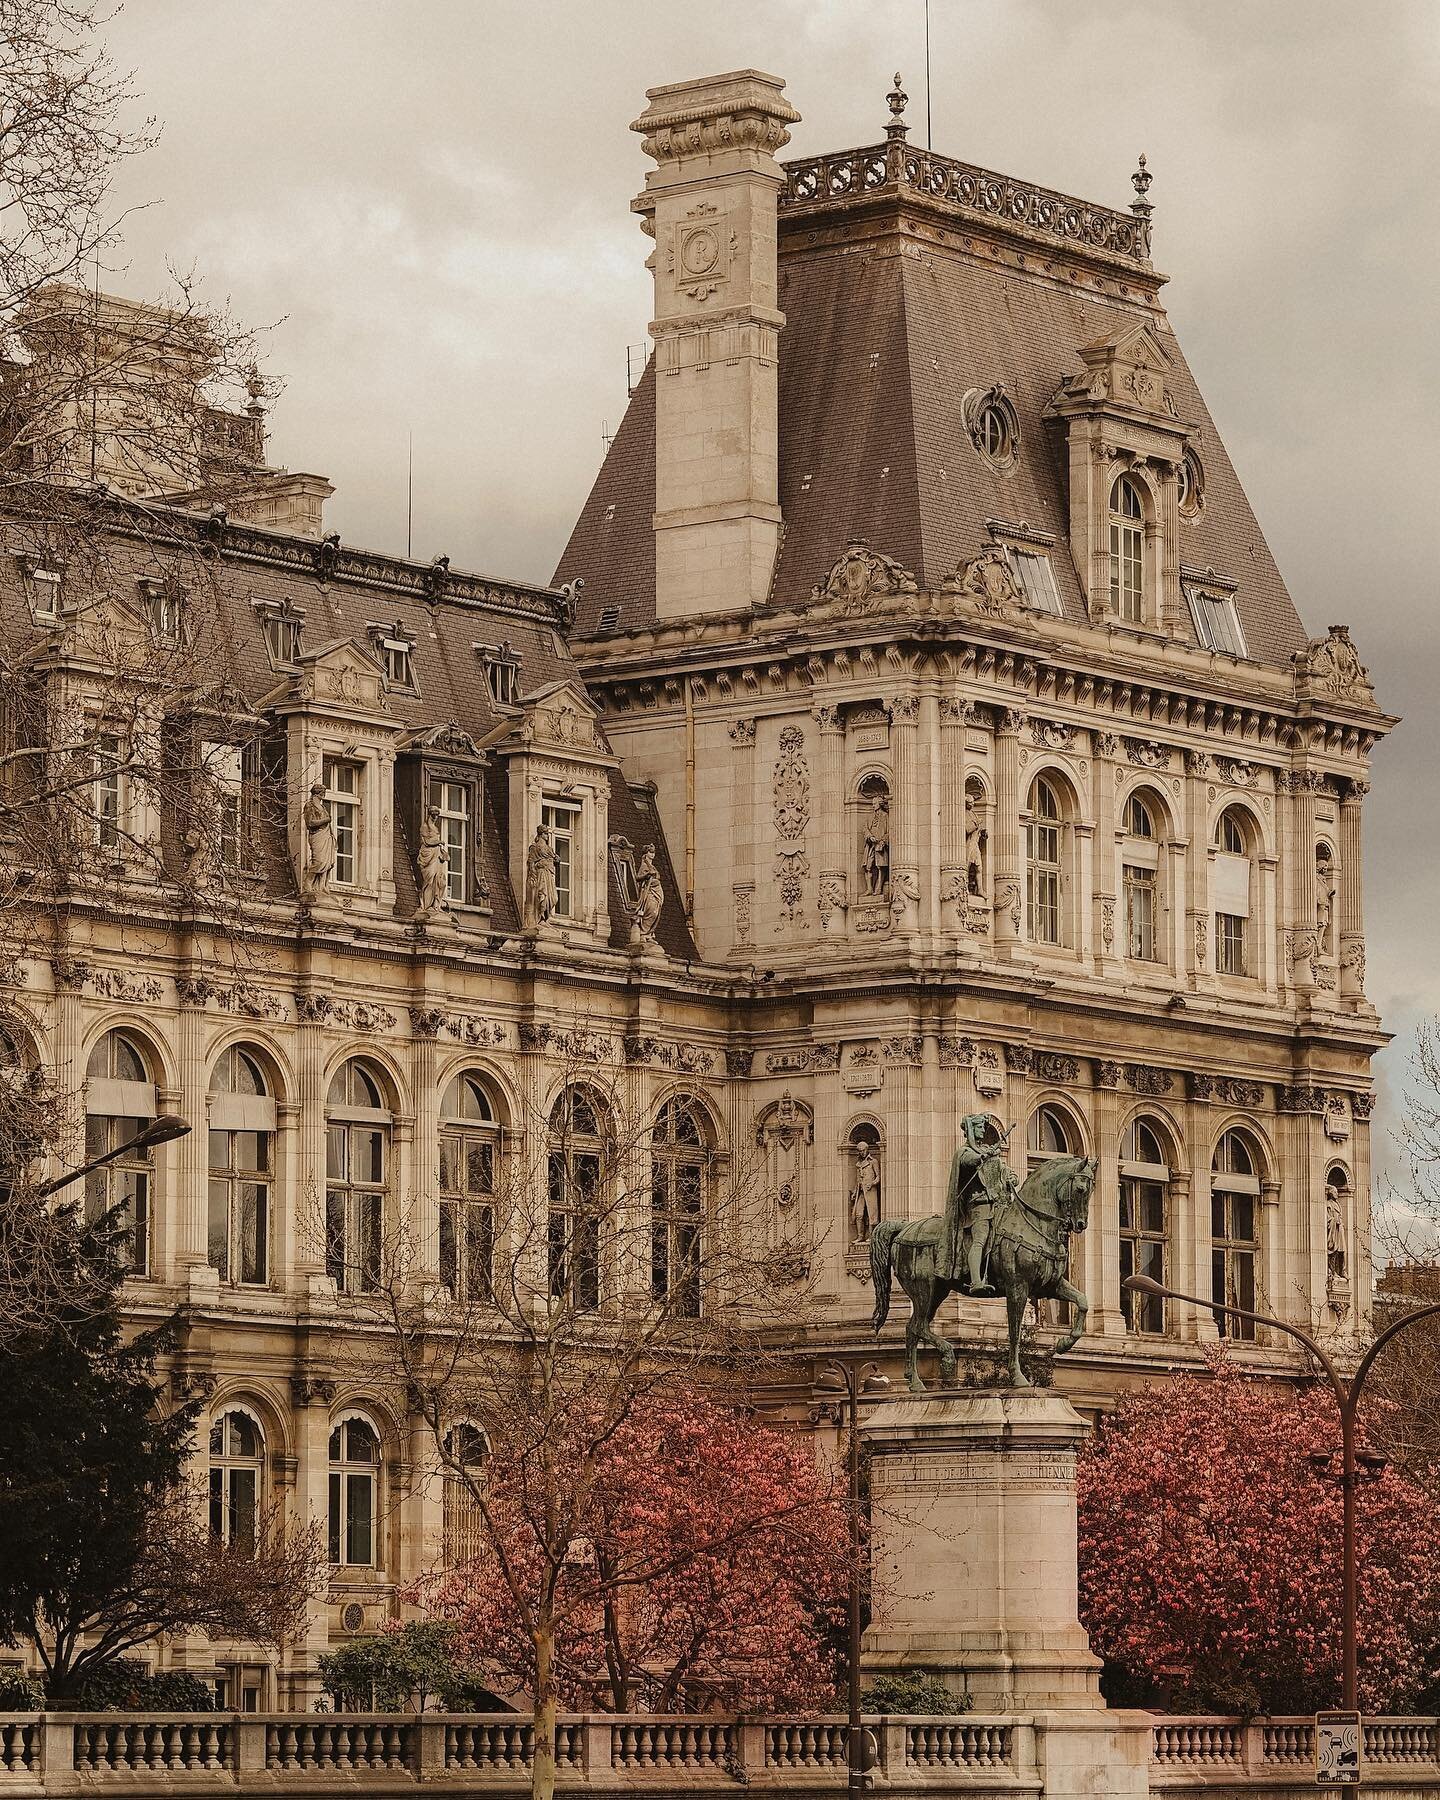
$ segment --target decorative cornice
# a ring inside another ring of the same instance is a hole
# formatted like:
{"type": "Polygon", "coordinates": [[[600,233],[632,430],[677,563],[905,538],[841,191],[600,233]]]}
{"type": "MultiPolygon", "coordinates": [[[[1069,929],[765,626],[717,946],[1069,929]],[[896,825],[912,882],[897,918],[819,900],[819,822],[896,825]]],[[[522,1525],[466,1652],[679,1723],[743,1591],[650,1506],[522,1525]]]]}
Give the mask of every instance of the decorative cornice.
{"type": "Polygon", "coordinates": [[[624,1058],[628,1064],[653,1066],[689,1074],[708,1075],[715,1070],[718,1059],[715,1052],[694,1043],[665,1041],[649,1035],[629,1034],[623,1041],[624,1058]]]}

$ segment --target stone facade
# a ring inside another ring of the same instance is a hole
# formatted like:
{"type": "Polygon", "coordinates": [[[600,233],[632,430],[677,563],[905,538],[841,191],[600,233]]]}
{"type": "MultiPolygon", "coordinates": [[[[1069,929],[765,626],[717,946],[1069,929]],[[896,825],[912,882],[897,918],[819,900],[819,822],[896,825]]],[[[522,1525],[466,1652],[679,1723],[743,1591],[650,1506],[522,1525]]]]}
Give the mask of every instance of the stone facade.
{"type": "MultiPolygon", "coordinates": [[[[960,1115],[985,1108],[1014,1125],[1014,1162],[1067,1149],[1099,1157],[1099,1182],[1074,1275],[1093,1300],[1092,1329],[1058,1373],[1069,1400],[1094,1412],[1125,1383],[1198,1360],[1217,1329],[1208,1307],[1126,1320],[1121,1268],[1160,1266],[1177,1286],[1208,1293],[1211,1280],[1352,1339],[1368,1310],[1370,1056],[1385,1039],[1365,994],[1360,822],[1371,746],[1388,729],[1344,628],[1306,637],[1177,352],[1149,260],[1149,213],[1112,214],[907,149],[899,110],[880,147],[786,167],[773,159],[794,116],[775,78],[750,73],[655,91],[641,126],[657,169],[637,207],[655,238],[656,354],[550,590],[349,551],[335,540],[176,513],[174,554],[204,546],[203,659],[248,831],[226,872],[224,909],[137,796],[128,826],[164,849],[146,872],[114,856],[77,875],[42,947],[7,972],[6,1031],[21,1056],[56,1065],[95,1121],[179,1111],[197,1128],[139,1173],[149,1242],[128,1287],[139,1317],[187,1308],[175,1387],[251,1424],[237,1438],[267,1497],[323,1518],[352,1419],[373,1432],[376,1534],[368,1562],[342,1567],[306,1638],[277,1672],[220,1648],[229,1693],[304,1703],[315,1653],[394,1611],[396,1585],[444,1554],[447,1517],[421,1427],[364,1386],[317,1217],[363,1243],[371,1218],[412,1205],[433,1273],[443,1260],[438,1140],[468,1133],[524,1167],[564,1084],[598,1068],[646,1121],[677,1096],[693,1106],[716,1179],[730,1157],[759,1166],[775,1229],[819,1240],[814,1336],[773,1398],[794,1419],[816,1418],[815,1359],[870,1343],[867,1224],[937,1210],[960,1115]],[[1014,344],[994,338],[1011,301],[1052,318],[1014,344]],[[263,1181],[231,1163],[240,1134],[264,1139],[263,1181]],[[1110,507],[1121,474],[1134,483],[1140,519],[1110,507]],[[460,1079],[474,1083],[470,1117],[445,1117],[460,1079]],[[1233,624],[1243,654],[1212,647],[1233,624]]],[[[6,630],[38,680],[82,698],[96,671],[82,608],[39,619],[19,567],[4,584],[6,630]]],[[[939,1322],[984,1371],[1004,1329],[993,1308],[948,1305],[939,1322]]],[[[1288,1371],[1294,1359],[1264,1337],[1239,1349],[1256,1367],[1288,1371]]],[[[903,1308],[880,1353],[898,1375],[903,1308]]],[[[215,1648],[179,1645],[177,1659],[214,1668],[215,1648]]],[[[110,629],[141,628],[118,599],[110,629]]]]}

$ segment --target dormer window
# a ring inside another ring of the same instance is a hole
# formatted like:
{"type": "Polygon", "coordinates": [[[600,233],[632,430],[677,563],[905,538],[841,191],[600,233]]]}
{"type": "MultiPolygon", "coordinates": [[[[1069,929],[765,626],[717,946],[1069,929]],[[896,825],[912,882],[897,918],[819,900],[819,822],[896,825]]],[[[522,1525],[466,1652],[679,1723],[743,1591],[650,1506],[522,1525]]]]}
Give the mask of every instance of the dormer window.
{"type": "Polygon", "coordinates": [[[1004,384],[997,383],[987,389],[967,391],[961,402],[962,420],[979,455],[996,470],[1004,471],[1013,467],[1019,451],[1020,433],[1018,414],[1004,384]]]}
{"type": "Polygon", "coordinates": [[[19,561],[33,619],[39,625],[55,625],[60,623],[62,615],[63,571],[54,564],[43,564],[22,556],[19,561]]]}
{"type": "Polygon", "coordinates": [[[1006,545],[1006,555],[1028,607],[1058,617],[1063,615],[1053,568],[1049,556],[1042,552],[1006,545]]]}
{"type": "Polygon", "coordinates": [[[138,584],[151,634],[157,643],[169,646],[178,645],[181,641],[184,619],[184,593],[172,579],[143,578],[138,584]]]}
{"type": "Polygon", "coordinates": [[[1145,509],[1138,483],[1128,473],[1117,478],[1111,490],[1109,510],[1110,566],[1110,601],[1112,611],[1127,622],[1140,623],[1144,621],[1144,535],[1145,509]]]}
{"type": "Polygon", "coordinates": [[[1193,448],[1187,448],[1176,470],[1177,503],[1180,514],[1187,519],[1193,519],[1199,516],[1204,507],[1204,471],[1198,455],[1193,448]]]}
{"type": "Polygon", "coordinates": [[[1217,593],[1186,586],[1186,593],[1198,639],[1206,649],[1244,659],[1248,654],[1233,594],[1217,593]]]}
{"type": "Polygon", "coordinates": [[[476,646],[482,658],[487,682],[492,702],[498,707],[511,707],[518,703],[520,660],[512,651],[508,642],[496,647],[476,646]]]}
{"type": "Polygon", "coordinates": [[[415,640],[401,621],[396,621],[393,627],[371,627],[371,641],[374,652],[382,667],[388,690],[413,693],[418,691],[415,675],[413,653],[415,640]]]}
{"type": "Polygon", "coordinates": [[[267,652],[272,668],[280,671],[298,667],[302,649],[305,613],[287,601],[280,605],[256,601],[255,608],[261,617],[265,636],[267,652]]]}

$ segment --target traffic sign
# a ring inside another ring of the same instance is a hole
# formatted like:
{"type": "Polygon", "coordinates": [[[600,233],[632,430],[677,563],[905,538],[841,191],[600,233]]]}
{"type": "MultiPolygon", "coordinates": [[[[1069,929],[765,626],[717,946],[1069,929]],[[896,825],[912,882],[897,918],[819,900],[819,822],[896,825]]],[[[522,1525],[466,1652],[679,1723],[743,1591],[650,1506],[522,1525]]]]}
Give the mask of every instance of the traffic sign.
{"type": "Polygon", "coordinates": [[[1357,1712],[1321,1712],[1315,1716],[1315,1782],[1321,1786],[1359,1785],[1361,1778],[1362,1732],[1361,1715],[1357,1712]]]}

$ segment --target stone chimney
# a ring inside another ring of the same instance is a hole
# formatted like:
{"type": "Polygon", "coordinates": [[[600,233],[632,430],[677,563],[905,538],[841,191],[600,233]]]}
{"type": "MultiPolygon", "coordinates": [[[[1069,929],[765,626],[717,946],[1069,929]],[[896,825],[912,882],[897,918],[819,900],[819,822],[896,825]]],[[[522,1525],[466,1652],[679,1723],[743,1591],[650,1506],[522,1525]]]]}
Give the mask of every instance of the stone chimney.
{"type": "Polygon", "coordinates": [[[648,90],[648,110],[633,125],[656,164],[634,206],[656,247],[649,262],[654,278],[656,473],[655,515],[657,615],[664,620],[747,608],[767,598],[779,542],[777,378],[777,338],[785,319],[777,307],[777,196],[785,178],[773,157],[800,116],[783,97],[783,81],[753,69],[648,90]]]}

